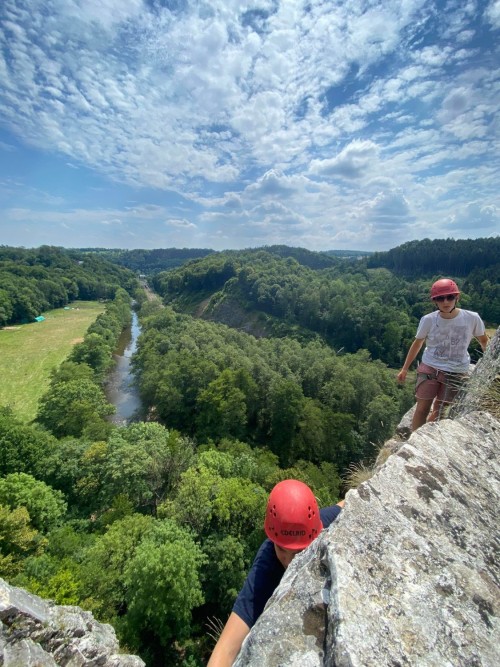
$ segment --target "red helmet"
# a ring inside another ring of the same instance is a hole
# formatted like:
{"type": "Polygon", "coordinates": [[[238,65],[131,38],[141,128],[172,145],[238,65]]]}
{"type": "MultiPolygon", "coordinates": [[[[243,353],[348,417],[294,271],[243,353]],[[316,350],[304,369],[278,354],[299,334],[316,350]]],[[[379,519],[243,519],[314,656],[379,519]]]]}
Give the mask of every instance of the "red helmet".
{"type": "Polygon", "coordinates": [[[460,291],[457,285],[453,280],[449,279],[441,279],[433,283],[430,292],[430,298],[433,299],[439,296],[444,296],[452,294],[460,295],[460,291]]]}
{"type": "Polygon", "coordinates": [[[304,549],[316,538],[323,527],[316,499],[310,488],[301,481],[291,479],[280,482],[272,489],[268,501],[264,526],[265,531],[270,540],[282,548],[291,549],[304,549]]]}

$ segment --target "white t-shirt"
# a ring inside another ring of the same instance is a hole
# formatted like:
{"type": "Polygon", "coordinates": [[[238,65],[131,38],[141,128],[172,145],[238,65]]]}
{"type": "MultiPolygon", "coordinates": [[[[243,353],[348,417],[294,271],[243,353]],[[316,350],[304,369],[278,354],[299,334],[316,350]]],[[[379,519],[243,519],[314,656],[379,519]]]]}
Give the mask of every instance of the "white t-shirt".
{"type": "Polygon", "coordinates": [[[468,347],[472,338],[485,334],[485,326],[479,315],[474,312],[461,309],[454,319],[444,319],[438,310],[421,318],[416,335],[416,339],[425,339],[426,345],[422,358],[424,363],[440,370],[459,373],[469,371],[470,357],[468,353],[468,347]]]}

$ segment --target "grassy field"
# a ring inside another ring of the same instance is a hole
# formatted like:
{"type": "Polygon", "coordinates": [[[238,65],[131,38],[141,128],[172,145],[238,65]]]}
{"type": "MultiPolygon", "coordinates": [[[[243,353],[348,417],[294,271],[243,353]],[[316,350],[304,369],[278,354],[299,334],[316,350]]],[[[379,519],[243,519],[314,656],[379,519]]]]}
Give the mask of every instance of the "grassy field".
{"type": "Polygon", "coordinates": [[[97,302],[76,302],[70,310],[58,309],[43,313],[46,319],[42,322],[21,325],[0,329],[0,406],[8,405],[21,420],[28,422],[35,417],[39,400],[49,385],[51,370],[59,365],[68,355],[74,344],[81,341],[88,327],[104,309],[104,304],[97,302]]]}

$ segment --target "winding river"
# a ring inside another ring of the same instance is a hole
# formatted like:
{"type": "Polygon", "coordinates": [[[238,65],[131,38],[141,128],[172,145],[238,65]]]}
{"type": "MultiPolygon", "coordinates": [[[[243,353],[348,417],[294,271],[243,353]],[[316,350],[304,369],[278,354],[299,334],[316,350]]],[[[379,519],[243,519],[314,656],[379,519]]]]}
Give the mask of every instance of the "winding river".
{"type": "Polygon", "coordinates": [[[142,406],[137,388],[134,384],[134,378],[131,368],[131,358],[136,349],[138,337],[140,333],[140,327],[137,315],[133,310],[131,326],[123,330],[114,354],[115,366],[108,376],[105,389],[108,401],[115,406],[117,412],[109,417],[110,421],[121,426],[142,418],[141,410],[142,406]]]}

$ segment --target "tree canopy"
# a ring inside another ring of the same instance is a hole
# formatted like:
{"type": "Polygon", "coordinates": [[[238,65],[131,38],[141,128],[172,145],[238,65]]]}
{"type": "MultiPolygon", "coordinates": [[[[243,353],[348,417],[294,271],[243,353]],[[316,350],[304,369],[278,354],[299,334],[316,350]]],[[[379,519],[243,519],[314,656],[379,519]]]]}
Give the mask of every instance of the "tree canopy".
{"type": "Polygon", "coordinates": [[[89,300],[113,298],[118,288],[123,288],[132,293],[138,288],[138,281],[132,272],[97,256],[84,254],[80,252],[51,246],[42,246],[36,249],[15,248],[7,246],[0,246],[0,326],[31,321],[45,311],[64,306],[73,300],[89,300]]]}

